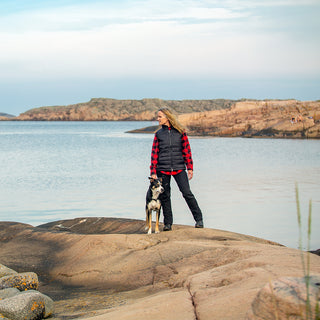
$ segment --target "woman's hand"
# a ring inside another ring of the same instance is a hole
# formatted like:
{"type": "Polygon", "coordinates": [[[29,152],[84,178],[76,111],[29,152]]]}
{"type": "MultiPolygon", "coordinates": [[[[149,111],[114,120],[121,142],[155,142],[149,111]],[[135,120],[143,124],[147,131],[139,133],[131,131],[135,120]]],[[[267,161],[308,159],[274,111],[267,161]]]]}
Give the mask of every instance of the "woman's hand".
{"type": "Polygon", "coordinates": [[[154,175],[151,175],[152,180],[153,179],[157,179],[157,175],[156,174],[152,174],[154,175]]]}
{"type": "Polygon", "coordinates": [[[188,170],[188,178],[190,181],[193,177],[193,170],[188,170]]]}

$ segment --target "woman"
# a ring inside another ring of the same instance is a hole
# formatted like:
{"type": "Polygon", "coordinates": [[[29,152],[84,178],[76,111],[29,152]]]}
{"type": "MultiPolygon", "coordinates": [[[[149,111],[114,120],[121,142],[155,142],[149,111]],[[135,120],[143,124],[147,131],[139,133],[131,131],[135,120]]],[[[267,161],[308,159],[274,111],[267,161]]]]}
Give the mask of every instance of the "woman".
{"type": "Polygon", "coordinates": [[[189,141],[184,129],[169,109],[163,108],[158,111],[157,119],[162,128],[157,131],[155,135],[152,148],[150,169],[152,178],[162,178],[162,184],[164,188],[164,192],[160,196],[164,218],[164,226],[163,231],[171,231],[173,221],[171,203],[171,189],[170,185],[171,177],[174,178],[188,206],[191,211],[196,222],[195,228],[203,228],[203,220],[202,213],[194,196],[191,191],[188,179],[191,180],[193,176],[193,163],[189,141]],[[186,169],[189,171],[187,176],[186,169]]]}

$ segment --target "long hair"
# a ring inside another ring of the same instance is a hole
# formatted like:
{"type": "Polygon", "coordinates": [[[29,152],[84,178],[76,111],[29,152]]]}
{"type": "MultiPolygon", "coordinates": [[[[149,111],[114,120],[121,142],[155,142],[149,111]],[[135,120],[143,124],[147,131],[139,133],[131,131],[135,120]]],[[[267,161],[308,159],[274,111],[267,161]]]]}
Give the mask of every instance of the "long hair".
{"type": "Polygon", "coordinates": [[[181,134],[185,132],[186,131],[184,127],[182,125],[178,120],[176,115],[174,114],[173,113],[170,109],[166,108],[162,108],[158,110],[164,113],[168,120],[171,126],[181,133],[181,134]]]}

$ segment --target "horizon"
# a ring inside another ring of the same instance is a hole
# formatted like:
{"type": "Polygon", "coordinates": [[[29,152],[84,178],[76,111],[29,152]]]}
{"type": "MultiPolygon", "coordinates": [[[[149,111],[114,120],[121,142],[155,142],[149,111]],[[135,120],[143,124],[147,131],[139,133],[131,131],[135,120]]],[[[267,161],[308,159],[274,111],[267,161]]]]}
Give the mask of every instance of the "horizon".
{"type": "Polygon", "coordinates": [[[88,101],[93,97],[110,97],[121,100],[139,100],[156,98],[166,100],[193,100],[224,99],[239,100],[243,98],[259,100],[278,100],[295,99],[301,101],[315,101],[320,99],[320,60],[317,55],[320,50],[320,4],[318,0],[266,0],[262,3],[251,0],[228,0],[223,2],[216,0],[165,0],[160,4],[155,0],[93,0],[44,0],[40,2],[35,0],[3,0],[0,4],[0,37],[3,45],[0,54],[1,73],[0,78],[0,112],[17,115],[30,109],[44,106],[67,105],[88,101]]]}

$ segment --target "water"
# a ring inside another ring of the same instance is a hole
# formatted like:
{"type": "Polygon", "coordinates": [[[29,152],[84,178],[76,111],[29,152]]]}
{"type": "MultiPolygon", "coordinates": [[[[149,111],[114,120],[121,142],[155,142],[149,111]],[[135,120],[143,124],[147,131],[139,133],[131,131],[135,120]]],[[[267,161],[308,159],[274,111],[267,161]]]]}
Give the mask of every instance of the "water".
{"type": "MultiPolygon", "coordinates": [[[[21,222],[37,225],[56,220],[90,216],[121,217],[140,219],[145,219],[144,207],[145,195],[148,185],[151,146],[153,138],[153,134],[129,134],[124,131],[156,124],[152,122],[0,122],[0,220],[21,222]]],[[[304,249],[306,245],[307,233],[306,228],[309,199],[312,199],[312,233],[311,248],[316,249],[320,247],[320,140],[284,140],[262,139],[220,138],[190,138],[194,162],[194,177],[191,183],[191,188],[195,195],[203,212],[205,226],[256,236],[278,242],[297,249],[299,237],[296,214],[295,183],[298,182],[302,215],[304,249]]],[[[174,223],[193,225],[194,221],[174,182],[172,186],[174,218],[174,223]]]]}

